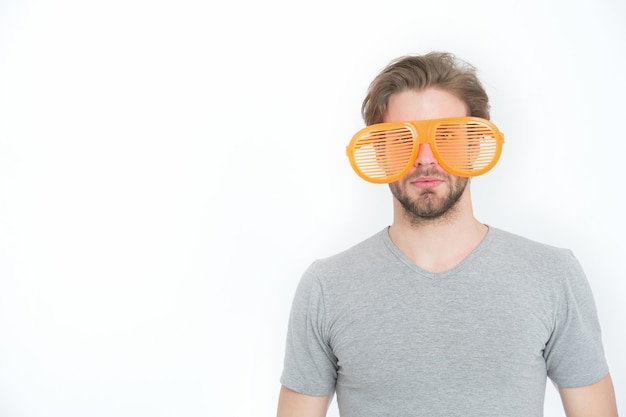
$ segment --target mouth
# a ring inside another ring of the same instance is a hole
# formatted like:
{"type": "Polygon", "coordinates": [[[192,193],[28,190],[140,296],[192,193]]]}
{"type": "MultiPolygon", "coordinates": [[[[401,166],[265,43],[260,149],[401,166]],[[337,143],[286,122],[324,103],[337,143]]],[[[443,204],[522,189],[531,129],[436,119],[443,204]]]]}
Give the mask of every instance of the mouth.
{"type": "Polygon", "coordinates": [[[409,182],[416,187],[422,189],[431,189],[436,187],[445,181],[440,178],[432,176],[421,176],[409,182]]]}

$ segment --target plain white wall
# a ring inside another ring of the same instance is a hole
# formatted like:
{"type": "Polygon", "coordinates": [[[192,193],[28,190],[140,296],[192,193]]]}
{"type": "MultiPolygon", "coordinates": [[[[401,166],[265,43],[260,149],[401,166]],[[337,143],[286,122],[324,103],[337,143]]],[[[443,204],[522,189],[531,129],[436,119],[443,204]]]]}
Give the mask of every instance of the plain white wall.
{"type": "MultiPolygon", "coordinates": [[[[472,183],[476,216],[486,223],[551,244],[572,248],[584,266],[594,292],[621,413],[626,415],[625,263],[624,179],[626,70],[626,4],[622,0],[434,1],[291,2],[278,0],[233,2],[112,0],[104,2],[3,0],[0,4],[0,415],[4,417],[77,416],[274,416],[289,308],[300,275],[312,260],[340,251],[390,224],[392,203],[387,188],[364,183],[351,170],[344,151],[350,136],[363,125],[358,114],[367,85],[380,69],[398,55],[447,49],[477,66],[492,101],[492,118],[507,135],[500,165],[472,183]]],[[[547,387],[546,416],[563,416],[555,389],[547,387]]]]}

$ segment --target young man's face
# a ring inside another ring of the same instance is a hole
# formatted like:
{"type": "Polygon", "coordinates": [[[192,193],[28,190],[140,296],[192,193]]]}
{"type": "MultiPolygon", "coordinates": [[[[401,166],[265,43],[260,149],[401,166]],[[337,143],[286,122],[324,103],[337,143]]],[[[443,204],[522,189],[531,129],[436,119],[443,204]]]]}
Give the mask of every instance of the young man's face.
{"type": "MultiPolygon", "coordinates": [[[[464,191],[469,179],[451,175],[440,166],[429,145],[421,144],[413,167],[405,177],[389,185],[394,196],[402,206],[409,217],[414,221],[440,218],[450,211],[456,205],[464,191]]],[[[420,90],[422,91],[409,90],[395,94],[390,97],[387,110],[383,122],[389,122],[423,120],[467,116],[467,109],[464,103],[455,96],[442,90],[432,89],[420,90]]]]}

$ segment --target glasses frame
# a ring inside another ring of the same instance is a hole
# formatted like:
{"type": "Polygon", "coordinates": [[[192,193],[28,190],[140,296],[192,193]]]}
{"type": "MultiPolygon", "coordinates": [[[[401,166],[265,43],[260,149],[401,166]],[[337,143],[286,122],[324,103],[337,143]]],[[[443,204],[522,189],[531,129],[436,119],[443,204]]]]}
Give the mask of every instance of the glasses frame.
{"type": "Polygon", "coordinates": [[[420,145],[425,144],[429,145],[433,154],[441,167],[451,174],[462,177],[472,177],[484,174],[493,168],[500,158],[504,141],[504,135],[497,126],[487,119],[469,116],[445,118],[399,122],[387,122],[369,125],[358,131],[352,138],[345,150],[353,169],[359,176],[369,182],[382,184],[394,182],[406,176],[414,165],[419,153],[420,145]],[[491,161],[485,166],[479,169],[470,171],[462,171],[453,167],[442,158],[436,138],[437,129],[446,124],[451,125],[482,125],[487,127],[492,131],[495,142],[495,150],[491,161]],[[372,177],[363,172],[357,163],[356,151],[360,148],[359,143],[374,132],[392,131],[401,129],[405,129],[411,132],[411,138],[413,142],[412,153],[405,167],[395,175],[380,177],[372,177]]]}

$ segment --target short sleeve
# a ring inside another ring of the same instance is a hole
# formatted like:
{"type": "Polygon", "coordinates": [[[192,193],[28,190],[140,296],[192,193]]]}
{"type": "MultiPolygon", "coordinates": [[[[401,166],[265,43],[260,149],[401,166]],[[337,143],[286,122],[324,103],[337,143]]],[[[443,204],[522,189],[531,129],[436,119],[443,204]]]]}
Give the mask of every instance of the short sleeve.
{"type": "Polygon", "coordinates": [[[306,395],[323,396],[330,394],[334,391],[337,375],[337,360],[330,347],[325,313],[324,294],[320,283],[313,271],[314,264],[305,273],[301,279],[296,291],[292,304],[288,328],[283,372],[280,381],[287,388],[306,395]]]}
{"type": "Polygon", "coordinates": [[[601,336],[601,331],[592,292],[586,277],[579,263],[572,253],[568,251],[568,258],[562,267],[563,271],[563,278],[557,291],[558,302],[553,331],[544,351],[548,375],[552,381],[560,387],[567,388],[586,386],[598,381],[608,373],[608,367],[605,359],[601,336]]]}

